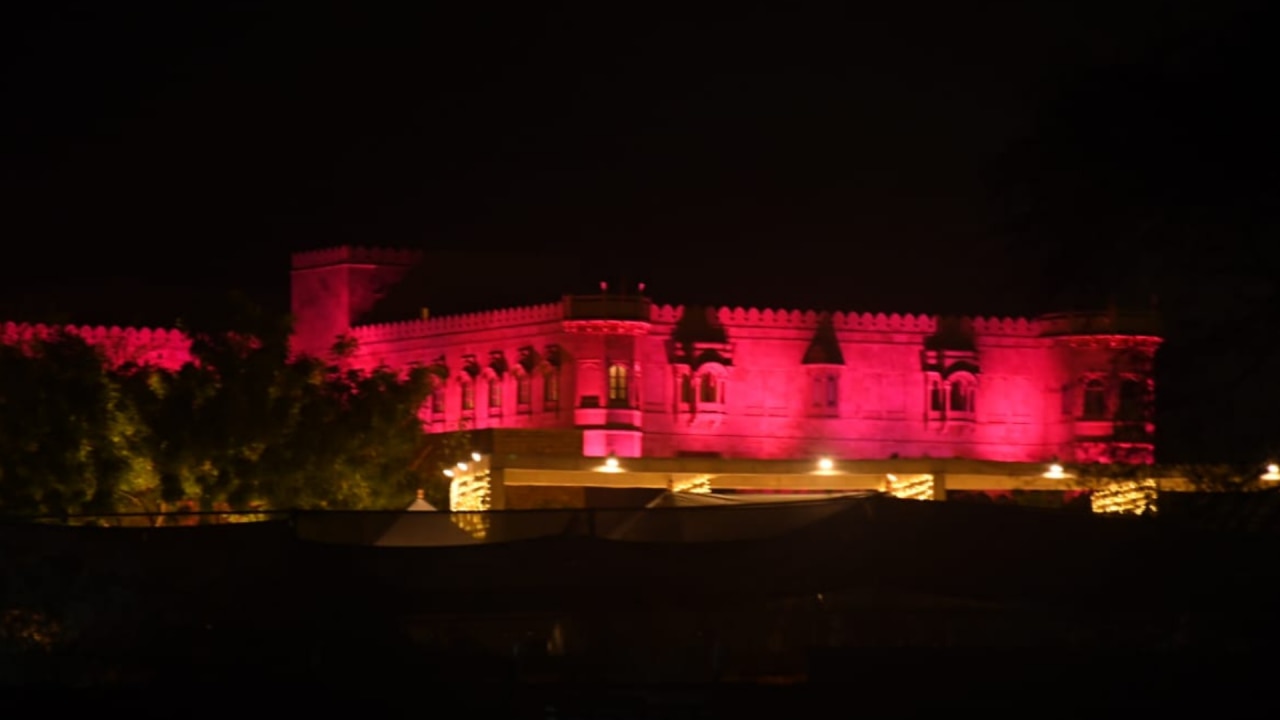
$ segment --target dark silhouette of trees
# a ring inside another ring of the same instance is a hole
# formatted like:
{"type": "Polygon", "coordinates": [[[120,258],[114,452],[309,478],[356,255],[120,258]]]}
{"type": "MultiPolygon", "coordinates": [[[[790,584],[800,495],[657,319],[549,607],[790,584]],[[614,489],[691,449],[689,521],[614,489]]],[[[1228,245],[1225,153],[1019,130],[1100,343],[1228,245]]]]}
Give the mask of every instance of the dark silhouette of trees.
{"type": "Polygon", "coordinates": [[[418,414],[436,379],[425,367],[400,372],[385,368],[364,372],[288,355],[289,323],[240,300],[228,322],[196,317],[183,324],[192,339],[193,362],[174,372],[134,364],[110,369],[96,351],[75,337],[57,337],[25,347],[0,347],[0,512],[22,515],[107,512],[158,513],[183,507],[199,509],[403,508],[444,463],[456,462],[456,448],[429,441],[418,414]]]}
{"type": "Polygon", "coordinates": [[[118,508],[120,499],[147,493],[152,482],[143,451],[147,431],[113,375],[104,366],[98,353],[77,337],[61,336],[23,347],[0,345],[0,512],[28,514],[99,512],[118,508]]]}

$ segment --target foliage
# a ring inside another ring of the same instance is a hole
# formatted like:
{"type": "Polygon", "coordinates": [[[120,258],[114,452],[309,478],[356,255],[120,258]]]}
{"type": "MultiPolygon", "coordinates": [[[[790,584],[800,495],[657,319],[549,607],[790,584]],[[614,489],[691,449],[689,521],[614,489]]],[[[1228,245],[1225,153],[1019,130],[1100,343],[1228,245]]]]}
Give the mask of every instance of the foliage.
{"type": "Polygon", "coordinates": [[[144,492],[157,481],[143,449],[147,431],[96,351],[74,336],[59,336],[43,342],[0,347],[0,512],[22,514],[85,513],[115,510],[117,498],[124,494],[144,492]]]}
{"type": "Polygon", "coordinates": [[[289,323],[240,300],[230,318],[196,317],[182,326],[192,339],[193,362],[174,372],[138,365],[109,368],[99,354],[74,337],[59,337],[22,347],[0,347],[0,511],[20,515],[98,512],[141,512],[153,515],[183,507],[205,509],[404,508],[424,486],[434,502],[448,498],[439,470],[458,459],[459,438],[433,438],[425,433],[418,413],[437,379],[426,368],[357,370],[346,367],[350,352],[337,354],[337,365],[289,355],[289,323]]]}
{"type": "Polygon", "coordinates": [[[1082,464],[1073,470],[1081,484],[1092,489],[1098,489],[1118,481],[1138,481],[1150,478],[1180,478],[1195,492],[1210,493],[1253,491],[1262,489],[1266,486],[1261,480],[1262,467],[1246,464],[1171,464],[1155,466],[1139,463],[1082,464]]]}

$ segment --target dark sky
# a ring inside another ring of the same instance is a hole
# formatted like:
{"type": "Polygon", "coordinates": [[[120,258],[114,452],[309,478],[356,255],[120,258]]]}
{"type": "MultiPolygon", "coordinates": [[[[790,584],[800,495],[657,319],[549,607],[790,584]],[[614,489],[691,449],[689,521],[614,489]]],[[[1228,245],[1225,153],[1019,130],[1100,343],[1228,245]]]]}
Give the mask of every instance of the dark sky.
{"type": "Polygon", "coordinates": [[[6,246],[27,260],[8,269],[31,279],[119,276],[148,285],[161,278],[279,285],[289,250],[350,242],[464,250],[518,250],[579,256],[585,280],[608,274],[644,276],[658,294],[715,301],[930,308],[1021,311],[1024,282],[1010,281],[1009,269],[1029,267],[1007,253],[1008,181],[1021,190],[1032,178],[1009,178],[1004,165],[1035,135],[1046,111],[1077,78],[1174,52],[1187,55],[1214,33],[1246,31],[1249,13],[1232,4],[1118,3],[1096,12],[1065,4],[898,4],[877,10],[740,11],[701,17],[600,10],[388,10],[348,4],[143,4],[46,2],[7,20],[2,163],[6,246]]]}
{"type": "Polygon", "coordinates": [[[82,319],[163,322],[193,301],[234,285],[279,298],[291,250],[352,243],[478,254],[457,262],[460,275],[521,274],[530,288],[487,288],[494,301],[585,286],[604,277],[644,280],[661,300],[851,309],[1015,313],[1117,302],[1140,307],[1157,295],[1187,344],[1204,349],[1215,331],[1237,341],[1228,369],[1260,353],[1239,341],[1265,335],[1276,317],[1276,143],[1274,13],[1265,3],[1203,2],[884,4],[766,11],[752,5],[709,15],[629,11],[612,2],[565,10],[470,3],[426,3],[432,10],[390,9],[370,3],[69,3],[50,0],[4,11],[0,133],[0,232],[5,240],[1,298],[6,314],[40,315],[55,306],[82,319]],[[517,264],[479,255],[525,252],[517,264]]]}

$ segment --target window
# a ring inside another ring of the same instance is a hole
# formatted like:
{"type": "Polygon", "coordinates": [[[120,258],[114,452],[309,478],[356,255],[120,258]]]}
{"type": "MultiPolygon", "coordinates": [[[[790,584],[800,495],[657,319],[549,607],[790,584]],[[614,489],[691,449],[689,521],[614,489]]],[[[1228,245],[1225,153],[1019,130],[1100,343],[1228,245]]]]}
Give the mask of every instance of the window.
{"type": "Polygon", "coordinates": [[[811,404],[814,408],[831,409],[837,408],[839,404],[839,378],[833,374],[823,374],[812,377],[811,404]]]}
{"type": "Polygon", "coordinates": [[[840,397],[839,383],[840,379],[838,370],[810,368],[808,377],[809,385],[809,407],[808,414],[813,417],[837,417],[839,413],[840,397]]]}
{"type": "Polygon", "coordinates": [[[1073,389],[1071,384],[1067,383],[1062,386],[1062,415],[1069,416],[1074,414],[1073,389]]]}
{"type": "Polygon", "coordinates": [[[700,383],[700,402],[710,404],[720,403],[718,383],[716,378],[712,375],[708,373],[702,375],[700,383]]]}
{"type": "Polygon", "coordinates": [[[1140,422],[1145,420],[1147,400],[1146,396],[1147,392],[1145,381],[1130,378],[1123,381],[1121,385],[1117,415],[1117,419],[1123,422],[1140,422]]]}
{"type": "Polygon", "coordinates": [[[625,366],[619,364],[615,364],[610,366],[608,373],[609,385],[608,398],[611,404],[624,404],[629,400],[628,389],[628,372],[625,366]]]}
{"type": "Polygon", "coordinates": [[[945,398],[941,384],[938,380],[931,381],[930,394],[930,409],[932,412],[939,413],[943,412],[945,408],[945,398]]]}
{"type": "Polygon", "coordinates": [[[432,393],[430,406],[432,415],[437,418],[442,416],[445,410],[445,405],[444,392],[443,388],[436,388],[432,393]]]}
{"type": "Polygon", "coordinates": [[[462,384],[462,393],[461,404],[463,412],[474,410],[475,404],[474,383],[470,381],[464,381],[462,384]]]}
{"type": "Polygon", "coordinates": [[[681,393],[680,391],[681,402],[685,404],[692,404],[695,398],[693,381],[692,376],[687,374],[682,376],[680,381],[681,385],[681,393]]]}
{"type": "Polygon", "coordinates": [[[1083,408],[1082,418],[1086,420],[1101,420],[1106,419],[1107,413],[1106,385],[1099,379],[1092,379],[1085,383],[1084,389],[1083,408]]]}
{"type": "Polygon", "coordinates": [[[518,405],[525,406],[529,405],[531,401],[531,381],[528,375],[521,374],[517,378],[517,401],[518,405]]]}
{"type": "Polygon", "coordinates": [[[559,405],[559,391],[558,374],[554,369],[544,375],[543,382],[544,405],[546,409],[558,409],[559,405]]]}
{"type": "Polygon", "coordinates": [[[951,383],[949,395],[949,412],[956,414],[972,414],[974,410],[974,385],[970,382],[956,380],[951,383]]]}
{"type": "Polygon", "coordinates": [[[501,408],[502,404],[502,379],[496,376],[491,378],[488,383],[488,394],[489,398],[488,403],[491,409],[501,408]]]}

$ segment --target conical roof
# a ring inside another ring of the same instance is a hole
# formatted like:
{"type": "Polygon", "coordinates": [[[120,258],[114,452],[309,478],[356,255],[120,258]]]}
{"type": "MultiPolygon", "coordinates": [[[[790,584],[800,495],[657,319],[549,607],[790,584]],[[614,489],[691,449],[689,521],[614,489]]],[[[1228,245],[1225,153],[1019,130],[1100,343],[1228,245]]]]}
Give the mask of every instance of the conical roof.
{"type": "Polygon", "coordinates": [[[829,316],[822,318],[802,360],[803,365],[844,365],[845,363],[840,345],[833,324],[829,316]]]}

